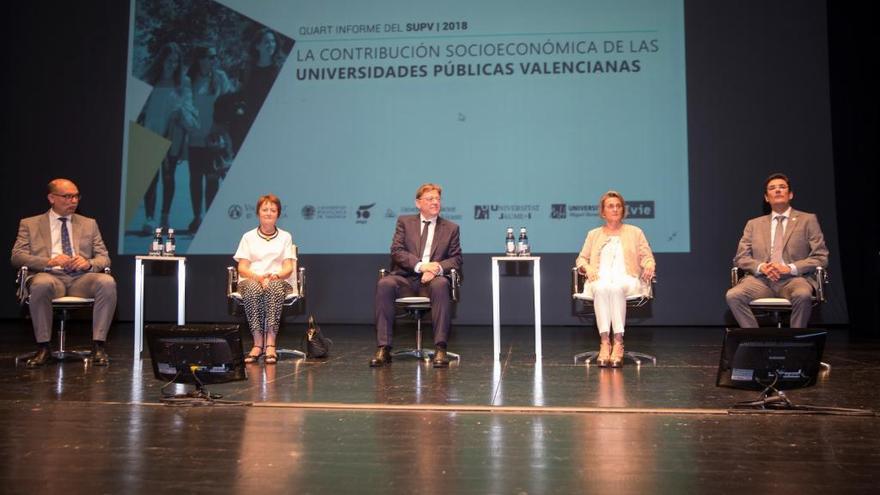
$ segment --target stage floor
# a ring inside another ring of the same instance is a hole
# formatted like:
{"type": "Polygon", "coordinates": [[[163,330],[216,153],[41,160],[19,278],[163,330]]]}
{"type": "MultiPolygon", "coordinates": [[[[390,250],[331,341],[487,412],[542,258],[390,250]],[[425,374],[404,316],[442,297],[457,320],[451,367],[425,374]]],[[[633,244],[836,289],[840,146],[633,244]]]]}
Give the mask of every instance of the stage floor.
{"type": "MultiPolygon", "coordinates": [[[[723,328],[630,328],[626,349],[657,355],[658,363],[607,371],[572,363],[573,354],[596,347],[595,331],[572,327],[545,327],[542,363],[536,364],[531,327],[503,327],[501,361],[493,362],[491,327],[455,327],[449,350],[463,355],[445,371],[416,360],[397,359],[386,368],[368,368],[375,345],[371,327],[325,325],[322,330],[336,342],[327,360],[283,360],[275,366],[249,365],[247,381],[208,387],[228,400],[253,402],[251,407],[173,407],[159,404],[161,382],[153,378],[150,360],[132,360],[132,324],[117,324],[108,345],[112,361],[108,368],[87,367],[77,363],[53,364],[34,371],[14,366],[14,356],[33,348],[28,322],[6,322],[0,331],[0,455],[3,492],[96,491],[110,493],[183,492],[408,493],[520,493],[632,492],[667,493],[738,492],[873,493],[880,477],[880,423],[879,418],[782,413],[733,414],[732,404],[756,398],[758,393],[715,387],[723,328]]],[[[832,366],[813,387],[787,392],[794,404],[880,410],[880,341],[856,339],[846,328],[831,331],[823,360],[832,366]]],[[[303,332],[301,323],[291,323],[279,343],[294,348],[303,332]]],[[[88,329],[77,322],[70,333],[73,344],[87,344],[88,329]]],[[[398,348],[411,343],[415,334],[407,324],[396,332],[398,348]]]]}

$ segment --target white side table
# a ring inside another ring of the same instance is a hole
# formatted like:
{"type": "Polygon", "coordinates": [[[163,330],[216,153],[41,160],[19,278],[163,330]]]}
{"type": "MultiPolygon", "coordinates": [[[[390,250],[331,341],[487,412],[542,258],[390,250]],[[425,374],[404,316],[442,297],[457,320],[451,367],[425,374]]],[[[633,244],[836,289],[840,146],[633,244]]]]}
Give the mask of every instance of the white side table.
{"type": "Polygon", "coordinates": [[[172,256],[135,256],[135,304],[134,327],[134,359],[139,359],[143,350],[143,319],[144,283],[144,262],[177,262],[178,287],[177,324],[182,326],[185,322],[186,257],[172,256]]]}
{"type": "Polygon", "coordinates": [[[493,353],[495,362],[500,360],[501,347],[500,336],[500,263],[505,261],[526,262],[534,263],[532,273],[534,288],[534,300],[535,350],[536,361],[541,361],[542,357],[541,316],[541,295],[540,256],[492,256],[492,293],[493,315],[493,353]]]}

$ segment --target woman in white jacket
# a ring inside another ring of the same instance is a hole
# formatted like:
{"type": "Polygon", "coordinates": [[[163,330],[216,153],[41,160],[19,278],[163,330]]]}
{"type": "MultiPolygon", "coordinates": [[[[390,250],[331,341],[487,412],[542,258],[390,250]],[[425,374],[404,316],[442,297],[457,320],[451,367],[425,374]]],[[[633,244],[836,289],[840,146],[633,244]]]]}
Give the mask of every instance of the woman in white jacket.
{"type": "Polygon", "coordinates": [[[649,244],[642,230],[635,226],[623,223],[626,213],[625,201],[621,194],[615,191],[608,191],[600,197],[599,206],[600,215],[606,224],[589,231],[576,262],[576,268],[588,278],[583,292],[593,296],[597,327],[600,335],[600,348],[597,364],[601,367],[622,367],[624,352],[623,338],[625,333],[626,297],[645,292],[645,284],[649,284],[655,273],[655,261],[649,244]],[[611,338],[612,328],[614,333],[613,344],[611,338]]]}

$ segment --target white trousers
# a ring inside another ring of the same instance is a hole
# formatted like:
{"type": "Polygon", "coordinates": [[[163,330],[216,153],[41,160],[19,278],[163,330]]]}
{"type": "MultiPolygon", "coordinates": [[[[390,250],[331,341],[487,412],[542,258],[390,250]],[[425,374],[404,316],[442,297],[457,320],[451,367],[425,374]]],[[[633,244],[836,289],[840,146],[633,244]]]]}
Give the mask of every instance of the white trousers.
{"type": "Polygon", "coordinates": [[[643,289],[639,280],[634,277],[626,275],[610,278],[600,278],[593,282],[586,283],[585,292],[588,296],[592,293],[597,326],[600,334],[606,334],[613,329],[613,333],[623,335],[625,331],[626,303],[626,297],[641,293],[643,289]]]}

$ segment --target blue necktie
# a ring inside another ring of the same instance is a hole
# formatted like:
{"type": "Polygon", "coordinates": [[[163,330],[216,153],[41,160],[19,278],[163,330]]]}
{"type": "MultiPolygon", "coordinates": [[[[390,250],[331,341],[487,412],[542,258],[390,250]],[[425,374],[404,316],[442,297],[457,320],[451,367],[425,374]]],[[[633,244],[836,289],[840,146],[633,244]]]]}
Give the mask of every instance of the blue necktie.
{"type": "Polygon", "coordinates": [[[73,256],[72,246],[70,236],[67,227],[67,217],[60,217],[59,220],[62,223],[61,228],[61,238],[62,250],[63,254],[69,256],[73,256]]]}

